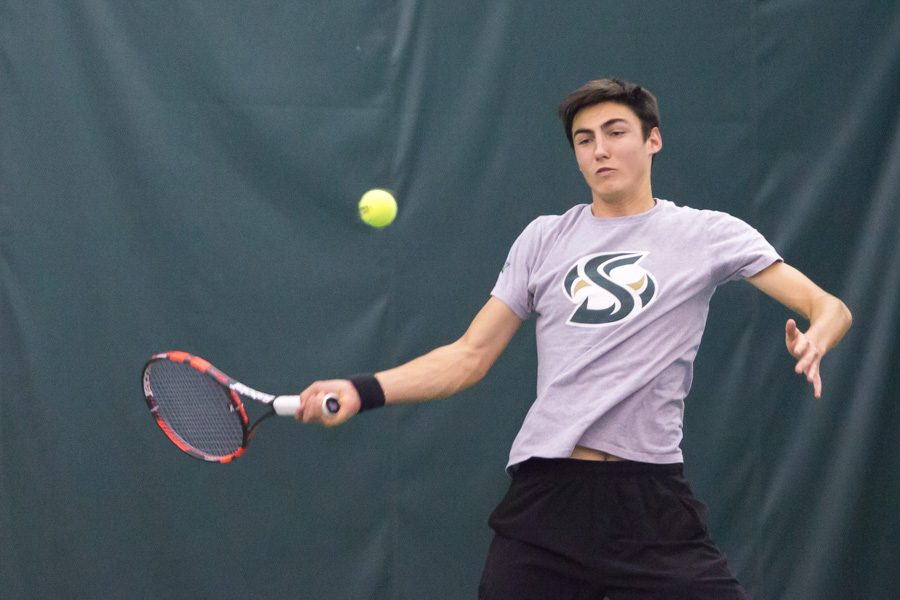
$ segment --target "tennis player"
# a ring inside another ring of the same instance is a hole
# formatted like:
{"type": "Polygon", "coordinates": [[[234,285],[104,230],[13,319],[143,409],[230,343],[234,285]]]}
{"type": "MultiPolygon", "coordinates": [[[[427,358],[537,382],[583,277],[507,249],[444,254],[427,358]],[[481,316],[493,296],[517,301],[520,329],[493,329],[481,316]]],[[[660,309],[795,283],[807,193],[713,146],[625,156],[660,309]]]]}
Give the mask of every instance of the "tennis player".
{"type": "Polygon", "coordinates": [[[652,196],[651,161],[662,148],[657,100],[646,88],[615,79],[594,80],[568,95],[558,109],[582,175],[591,192],[591,203],[576,205],[562,215],[537,217],[514,242],[490,297],[460,339],[393,369],[343,380],[316,381],[301,393],[306,408],[296,415],[305,422],[322,422],[319,401],[325,393],[338,393],[343,408],[327,425],[341,424],[357,413],[380,406],[443,398],[470,387],[484,377],[525,319],[535,315],[538,358],[537,395],[512,446],[507,469],[513,478],[508,493],[489,518],[494,534],[479,589],[483,600],[656,599],[741,599],[747,596],[707,531],[706,507],[696,499],[683,475],[681,445],[684,402],[714,289],[728,281],[744,279],[808,321],[805,332],[792,318],[785,323],[785,346],[817,399],[822,395],[821,361],[850,328],[851,314],[845,305],[785,262],[760,233],[741,220],[721,212],[694,209],[652,196]]]}

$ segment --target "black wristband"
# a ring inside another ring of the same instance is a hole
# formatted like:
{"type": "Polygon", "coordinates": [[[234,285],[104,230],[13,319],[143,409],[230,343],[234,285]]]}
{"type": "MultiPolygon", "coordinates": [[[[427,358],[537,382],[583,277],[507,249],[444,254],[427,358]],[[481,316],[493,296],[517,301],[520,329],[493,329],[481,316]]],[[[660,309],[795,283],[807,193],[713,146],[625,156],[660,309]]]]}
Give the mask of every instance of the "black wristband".
{"type": "Polygon", "coordinates": [[[383,389],[374,374],[359,374],[349,378],[349,380],[354,386],[360,398],[361,405],[359,411],[359,413],[372,409],[381,407],[385,405],[385,397],[383,389]]]}

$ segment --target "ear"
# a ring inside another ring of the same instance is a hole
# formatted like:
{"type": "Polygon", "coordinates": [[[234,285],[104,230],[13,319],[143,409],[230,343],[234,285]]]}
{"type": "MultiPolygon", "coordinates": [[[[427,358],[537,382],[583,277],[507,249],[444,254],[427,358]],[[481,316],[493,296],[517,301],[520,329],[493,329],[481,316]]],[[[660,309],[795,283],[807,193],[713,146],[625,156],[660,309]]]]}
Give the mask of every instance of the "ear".
{"type": "Polygon", "coordinates": [[[649,153],[653,155],[659,152],[662,148],[662,140],[660,131],[658,127],[654,127],[651,131],[648,137],[646,142],[648,146],[649,153]]]}

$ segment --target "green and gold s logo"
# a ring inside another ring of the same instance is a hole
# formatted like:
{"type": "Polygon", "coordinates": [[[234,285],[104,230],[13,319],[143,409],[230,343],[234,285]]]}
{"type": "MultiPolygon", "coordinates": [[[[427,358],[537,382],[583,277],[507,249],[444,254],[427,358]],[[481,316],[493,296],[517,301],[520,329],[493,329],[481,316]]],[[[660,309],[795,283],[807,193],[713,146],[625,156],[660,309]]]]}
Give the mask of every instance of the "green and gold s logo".
{"type": "Polygon", "coordinates": [[[578,326],[600,326],[616,323],[630,318],[643,311],[659,293],[655,278],[638,264],[649,253],[645,252],[614,252],[589,255],[578,260],[567,273],[563,285],[565,294],[577,307],[567,322],[578,326]]]}

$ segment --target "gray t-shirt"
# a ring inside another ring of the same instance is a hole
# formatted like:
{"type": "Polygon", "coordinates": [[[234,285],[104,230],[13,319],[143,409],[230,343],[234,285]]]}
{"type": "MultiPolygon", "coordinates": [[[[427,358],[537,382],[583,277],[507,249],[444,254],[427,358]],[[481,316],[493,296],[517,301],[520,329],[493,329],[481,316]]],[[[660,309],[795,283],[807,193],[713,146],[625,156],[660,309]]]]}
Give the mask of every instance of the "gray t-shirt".
{"type": "Polygon", "coordinates": [[[535,314],[538,361],[537,395],[512,446],[508,467],[532,457],[568,457],[577,444],[632,460],[653,463],[682,463],[681,442],[684,401],[692,382],[693,364],[706,322],[710,298],[718,284],[753,276],[781,258],[761,234],[744,222],[725,213],[678,206],[668,200],[657,200],[653,209],[637,215],[619,218],[595,218],[589,205],[577,205],[560,216],[541,216],[531,222],[515,242],[492,293],[523,320],[535,314]]]}

